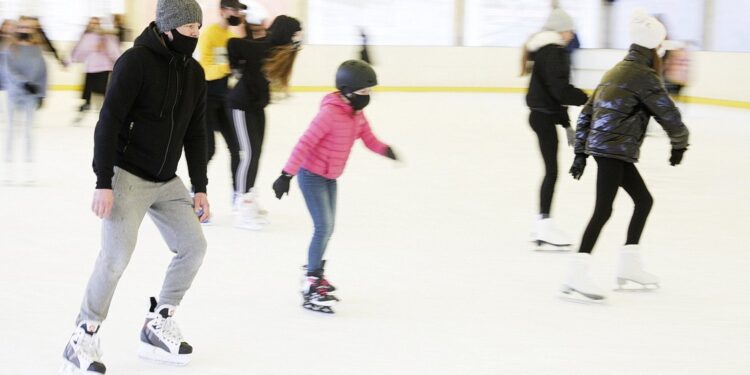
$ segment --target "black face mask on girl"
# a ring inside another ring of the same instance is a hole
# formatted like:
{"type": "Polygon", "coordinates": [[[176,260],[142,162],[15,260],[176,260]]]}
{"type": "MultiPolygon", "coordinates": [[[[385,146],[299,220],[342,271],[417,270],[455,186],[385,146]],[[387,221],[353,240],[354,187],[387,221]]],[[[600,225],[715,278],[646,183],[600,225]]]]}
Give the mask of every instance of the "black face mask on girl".
{"type": "Polygon", "coordinates": [[[231,16],[230,16],[226,19],[227,21],[230,26],[237,26],[241,24],[241,18],[233,15],[231,16]]]}
{"type": "Polygon", "coordinates": [[[31,39],[31,35],[30,33],[20,32],[18,33],[16,33],[16,38],[20,41],[27,41],[31,39]]]}
{"type": "Polygon", "coordinates": [[[189,37],[181,34],[175,29],[171,30],[173,40],[167,42],[168,46],[175,52],[191,57],[196,48],[198,42],[198,38],[189,37]]]}
{"type": "Polygon", "coordinates": [[[353,93],[350,93],[345,95],[349,101],[351,106],[355,111],[364,109],[368,105],[370,101],[370,95],[361,95],[353,93]]]}

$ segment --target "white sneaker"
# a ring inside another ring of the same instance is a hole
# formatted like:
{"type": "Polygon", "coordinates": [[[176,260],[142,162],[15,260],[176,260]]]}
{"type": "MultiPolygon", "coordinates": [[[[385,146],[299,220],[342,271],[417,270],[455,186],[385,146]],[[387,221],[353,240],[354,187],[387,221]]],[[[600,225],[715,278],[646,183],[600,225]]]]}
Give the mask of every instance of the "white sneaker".
{"type": "Polygon", "coordinates": [[[235,201],[235,220],[234,225],[239,228],[254,230],[262,230],[268,222],[267,218],[262,213],[255,194],[251,191],[239,197],[235,201]]]}
{"type": "Polygon", "coordinates": [[[560,230],[555,222],[552,218],[543,218],[539,215],[533,226],[532,237],[532,242],[535,243],[537,251],[570,251],[572,243],[569,237],[565,233],[560,230]]]}
{"type": "Polygon", "coordinates": [[[653,274],[649,273],[644,270],[639,245],[625,245],[622,249],[619,256],[617,267],[617,290],[627,291],[628,290],[651,290],[659,288],[659,278],[653,274]],[[629,286],[636,283],[634,288],[629,286]]]}
{"type": "Polygon", "coordinates": [[[571,255],[569,268],[566,280],[563,284],[561,291],[565,296],[575,298],[582,297],[584,301],[595,301],[593,302],[603,301],[605,297],[603,290],[596,285],[589,277],[588,272],[589,266],[591,259],[591,255],[587,253],[576,253],[571,255]]]}
{"type": "Polygon", "coordinates": [[[167,305],[161,305],[156,308],[156,299],[151,296],[151,306],[146,316],[146,319],[140,335],[140,345],[138,351],[138,355],[142,358],[167,364],[178,365],[185,365],[189,363],[193,348],[185,341],[181,332],[176,322],[173,317],[175,306],[167,305]]]}
{"type": "Polygon", "coordinates": [[[60,374],[104,374],[106,371],[106,367],[101,361],[102,354],[98,334],[99,324],[94,322],[83,322],[75,330],[65,348],[63,355],[65,361],[60,371],[60,374]]]}

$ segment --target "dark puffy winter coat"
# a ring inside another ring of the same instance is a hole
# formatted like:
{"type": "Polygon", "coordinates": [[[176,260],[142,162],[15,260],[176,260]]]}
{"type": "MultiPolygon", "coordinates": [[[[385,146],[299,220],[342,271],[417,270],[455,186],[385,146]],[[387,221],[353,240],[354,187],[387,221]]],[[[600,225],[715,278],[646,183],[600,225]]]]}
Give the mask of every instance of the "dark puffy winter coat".
{"type": "Polygon", "coordinates": [[[569,55],[562,44],[562,38],[558,32],[544,31],[533,35],[526,44],[525,47],[529,53],[530,58],[534,63],[526,99],[527,106],[533,111],[560,116],[560,124],[566,127],[570,125],[567,115],[567,105],[579,106],[585,104],[588,98],[584,92],[570,84],[570,60],[569,55]]]}
{"type": "Polygon", "coordinates": [[[653,61],[653,50],[633,44],[624,60],[607,72],[579,116],[577,124],[575,153],[619,159],[628,162],[637,162],[649,119],[652,115],[659,122],[669,136],[673,149],[685,149],[688,144],[689,131],[682,121],[680,113],[666,91],[662,80],[655,70],[651,68],[653,61]]]}
{"type": "Polygon", "coordinates": [[[176,176],[176,170],[184,148],[190,178],[195,192],[205,192],[207,183],[207,148],[205,119],[206,105],[206,85],[204,71],[194,59],[169,50],[153,22],[135,41],[134,47],[126,51],[115,64],[110,83],[95,131],[94,170],[97,176],[97,189],[110,189],[114,165],[149,181],[160,182],[168,181],[176,176]]]}

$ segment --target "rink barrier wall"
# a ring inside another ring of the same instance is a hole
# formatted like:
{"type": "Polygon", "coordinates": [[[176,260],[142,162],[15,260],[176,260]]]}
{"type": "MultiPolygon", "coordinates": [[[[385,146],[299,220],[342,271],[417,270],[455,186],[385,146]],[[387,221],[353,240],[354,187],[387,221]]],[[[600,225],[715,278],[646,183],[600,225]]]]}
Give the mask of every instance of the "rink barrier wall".
{"type": "MultiPolygon", "coordinates": [[[[454,93],[525,93],[528,89],[517,87],[442,87],[437,86],[431,87],[386,86],[375,88],[375,91],[382,92],[399,92],[408,93],[431,92],[454,93]]],[[[685,103],[710,105],[734,108],[746,109],[750,109],[750,102],[689,96],[681,96],[677,101],[685,103]]],[[[317,86],[294,86],[290,87],[290,92],[327,92],[334,91],[335,87],[317,86]]],[[[57,91],[82,91],[82,85],[52,85],[50,90],[57,91]]],[[[593,90],[584,90],[590,95],[593,90]]]]}

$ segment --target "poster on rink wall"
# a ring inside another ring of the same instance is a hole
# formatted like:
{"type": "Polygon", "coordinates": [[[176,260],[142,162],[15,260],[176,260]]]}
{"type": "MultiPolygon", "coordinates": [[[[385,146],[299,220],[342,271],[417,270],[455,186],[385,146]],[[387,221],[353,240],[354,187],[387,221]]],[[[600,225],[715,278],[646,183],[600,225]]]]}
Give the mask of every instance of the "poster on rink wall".
{"type": "Polygon", "coordinates": [[[360,30],[364,30],[368,35],[370,44],[379,45],[409,45],[448,46],[454,44],[454,24],[455,4],[454,0],[308,0],[307,19],[307,42],[311,44],[344,45],[356,45],[360,43],[360,30]]]}
{"type": "Polygon", "coordinates": [[[73,41],[78,40],[89,18],[93,16],[102,17],[104,27],[111,26],[111,14],[121,14],[125,12],[125,0],[0,0],[0,19],[16,19],[21,16],[34,16],[39,17],[47,35],[51,40],[62,41],[73,41]]]}

